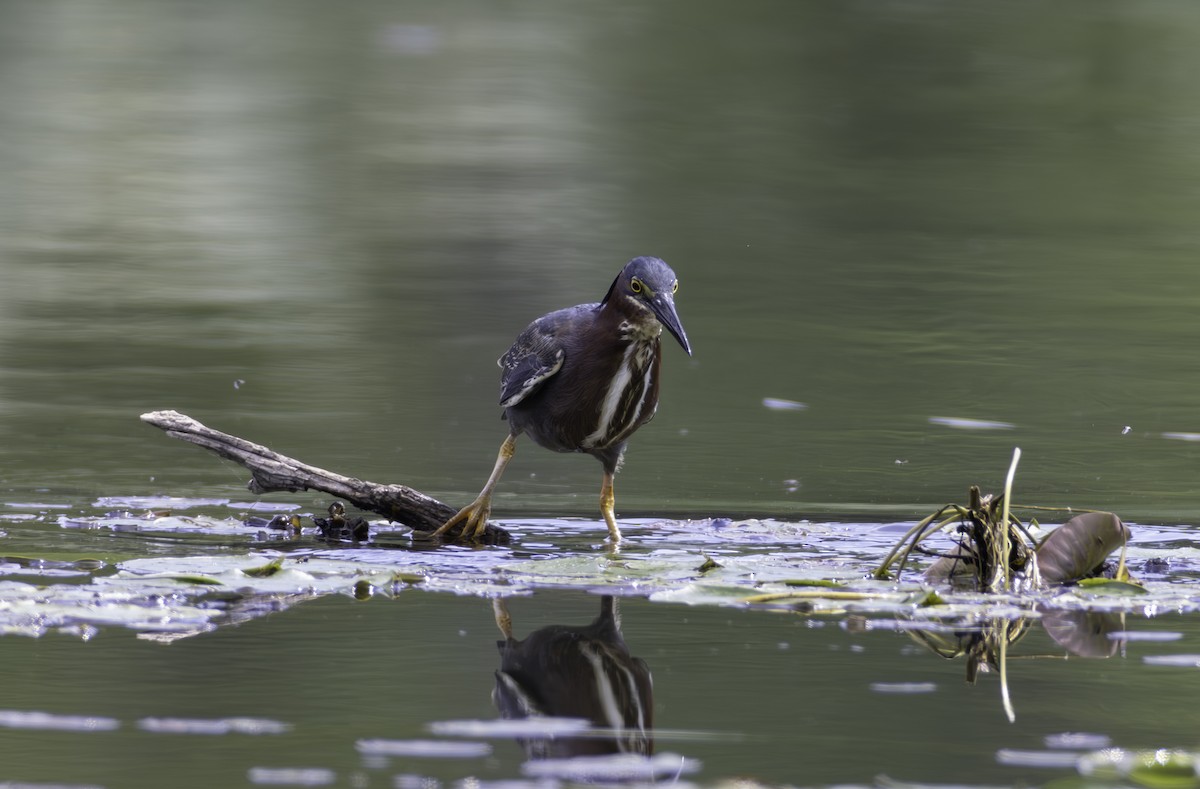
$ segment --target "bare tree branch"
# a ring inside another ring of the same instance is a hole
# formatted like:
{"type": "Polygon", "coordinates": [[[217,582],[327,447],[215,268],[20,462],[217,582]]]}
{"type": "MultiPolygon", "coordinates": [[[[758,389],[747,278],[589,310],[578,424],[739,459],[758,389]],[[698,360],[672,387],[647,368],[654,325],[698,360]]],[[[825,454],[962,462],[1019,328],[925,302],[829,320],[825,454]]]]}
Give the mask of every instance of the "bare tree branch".
{"type": "MultiPolygon", "coordinates": [[[[425,532],[433,531],[457,512],[454,508],[415,489],[402,485],[385,485],[348,477],[304,463],[242,438],[211,429],[193,418],[172,410],[143,413],[140,420],[163,430],[170,436],[198,445],[247,468],[252,476],[247,488],[255,494],[317,490],[345,500],[358,507],[425,532]]],[[[509,534],[493,524],[488,524],[484,542],[508,542],[509,534]]]]}

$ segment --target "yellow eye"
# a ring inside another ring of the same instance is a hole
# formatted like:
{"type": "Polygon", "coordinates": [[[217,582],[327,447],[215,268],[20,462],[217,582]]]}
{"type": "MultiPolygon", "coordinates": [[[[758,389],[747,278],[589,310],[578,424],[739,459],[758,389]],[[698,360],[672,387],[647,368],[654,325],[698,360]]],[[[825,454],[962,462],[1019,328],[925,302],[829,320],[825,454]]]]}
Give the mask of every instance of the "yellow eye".
{"type": "Polygon", "coordinates": [[[678,290],[679,284],[677,280],[676,280],[673,285],[672,290],[672,294],[676,293],[678,290]]]}
{"type": "Polygon", "coordinates": [[[642,293],[643,287],[641,281],[636,278],[631,279],[630,287],[633,293],[638,294],[642,293]]]}

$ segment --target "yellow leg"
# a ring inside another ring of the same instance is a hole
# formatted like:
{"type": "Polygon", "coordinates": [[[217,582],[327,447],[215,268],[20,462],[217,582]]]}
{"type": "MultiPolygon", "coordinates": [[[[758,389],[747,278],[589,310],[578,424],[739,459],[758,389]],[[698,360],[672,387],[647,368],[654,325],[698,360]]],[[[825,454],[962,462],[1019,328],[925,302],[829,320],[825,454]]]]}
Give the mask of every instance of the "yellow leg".
{"type": "Polygon", "coordinates": [[[515,436],[510,434],[502,444],[493,470],[484,487],[474,501],[462,509],[434,532],[432,536],[437,537],[443,536],[459,523],[464,523],[460,537],[465,540],[478,540],[484,534],[490,513],[492,494],[506,466],[515,453],[515,436]]]}
{"type": "Polygon", "coordinates": [[[503,598],[495,598],[493,601],[493,609],[496,623],[502,634],[506,640],[512,640],[513,636],[512,631],[512,621],[503,598]]]}
{"type": "Polygon", "coordinates": [[[610,538],[615,544],[621,540],[621,534],[614,516],[615,497],[613,483],[613,474],[605,470],[600,501],[600,508],[608,528],[610,538]]]}

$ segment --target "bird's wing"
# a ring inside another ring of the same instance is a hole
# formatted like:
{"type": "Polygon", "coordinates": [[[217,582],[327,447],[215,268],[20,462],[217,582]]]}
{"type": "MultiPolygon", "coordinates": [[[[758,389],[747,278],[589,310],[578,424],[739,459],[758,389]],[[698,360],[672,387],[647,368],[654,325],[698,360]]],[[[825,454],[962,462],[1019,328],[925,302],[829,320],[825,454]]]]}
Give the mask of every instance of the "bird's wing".
{"type": "Polygon", "coordinates": [[[500,405],[507,408],[517,404],[534,392],[547,380],[560,370],[565,360],[565,353],[560,334],[568,325],[572,314],[578,307],[547,314],[531,323],[498,362],[502,370],[500,405]]]}
{"type": "Polygon", "coordinates": [[[563,349],[557,349],[553,356],[545,357],[529,355],[513,360],[511,367],[502,365],[504,370],[502,384],[500,405],[505,408],[513,406],[538,389],[543,382],[558,372],[563,363],[565,356],[563,349]]]}

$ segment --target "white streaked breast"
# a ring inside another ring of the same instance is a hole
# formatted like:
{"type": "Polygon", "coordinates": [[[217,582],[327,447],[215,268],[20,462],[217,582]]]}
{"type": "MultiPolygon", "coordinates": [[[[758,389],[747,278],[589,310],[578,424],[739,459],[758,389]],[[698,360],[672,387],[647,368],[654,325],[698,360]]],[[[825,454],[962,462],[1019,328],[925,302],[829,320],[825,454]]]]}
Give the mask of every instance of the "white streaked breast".
{"type": "Polygon", "coordinates": [[[606,440],[626,433],[631,426],[635,425],[643,409],[652,384],[653,346],[648,343],[633,342],[626,346],[619,367],[604,396],[596,429],[583,440],[582,447],[592,448],[612,442],[606,440]],[[641,384],[641,390],[636,400],[621,410],[622,401],[627,390],[633,384],[635,377],[645,377],[641,384]]]}

